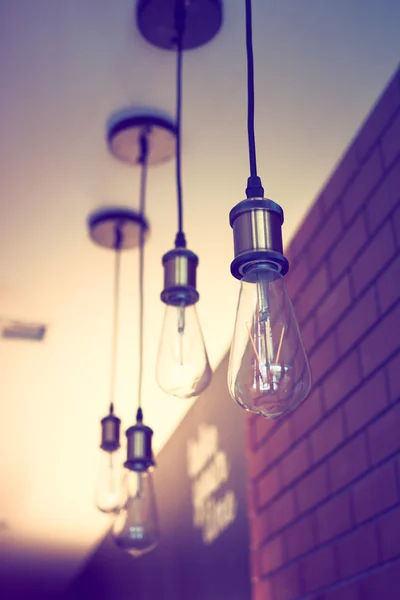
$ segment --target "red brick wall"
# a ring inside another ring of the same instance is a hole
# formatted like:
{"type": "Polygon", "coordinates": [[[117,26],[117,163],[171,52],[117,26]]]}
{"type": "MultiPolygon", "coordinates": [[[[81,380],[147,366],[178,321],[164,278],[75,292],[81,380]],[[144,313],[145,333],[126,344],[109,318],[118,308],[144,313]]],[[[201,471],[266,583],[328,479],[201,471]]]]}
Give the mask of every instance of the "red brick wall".
{"type": "Polygon", "coordinates": [[[273,422],[252,415],[248,421],[248,450],[252,564],[254,600],[316,599],[321,600],[400,600],[400,200],[400,73],[399,69],[302,224],[288,251],[291,267],[287,282],[310,358],[314,385],[312,393],[305,403],[287,418],[273,422]]]}

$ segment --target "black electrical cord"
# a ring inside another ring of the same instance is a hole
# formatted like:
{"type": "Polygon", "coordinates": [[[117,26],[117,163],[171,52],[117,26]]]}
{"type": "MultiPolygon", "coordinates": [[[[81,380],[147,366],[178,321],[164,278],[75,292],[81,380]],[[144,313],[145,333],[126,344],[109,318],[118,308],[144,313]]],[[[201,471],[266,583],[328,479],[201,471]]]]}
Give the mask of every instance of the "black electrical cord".
{"type": "Polygon", "coordinates": [[[117,223],[115,231],[114,249],[115,249],[114,281],[113,302],[112,349],[111,358],[110,398],[110,413],[113,414],[114,410],[116,387],[116,371],[117,367],[118,345],[119,323],[119,308],[120,286],[120,274],[121,252],[123,245],[123,234],[122,223],[117,223]]]}
{"type": "Polygon", "coordinates": [[[254,65],[252,31],[252,4],[251,0],[246,0],[246,41],[247,63],[247,82],[248,104],[248,123],[247,121],[248,133],[249,159],[250,165],[250,176],[247,182],[246,194],[247,198],[264,197],[264,190],[262,186],[261,180],[257,173],[256,146],[255,137],[255,128],[254,124],[255,118],[254,65]]]}
{"type": "MultiPolygon", "coordinates": [[[[144,329],[144,255],[145,229],[140,226],[139,241],[139,353],[138,376],[138,402],[137,421],[141,422],[143,418],[142,411],[143,365],[143,351],[144,329]]],[[[140,212],[144,217],[145,211],[146,191],[148,159],[148,150],[149,152],[147,132],[145,130],[140,137],[140,154],[138,162],[141,166],[140,191],[140,212]]]]}
{"type": "Polygon", "coordinates": [[[175,240],[175,247],[186,247],[186,240],[183,228],[183,202],[181,168],[181,145],[182,101],[182,78],[183,56],[183,37],[185,29],[186,11],[183,0],[177,0],[175,10],[176,42],[177,70],[176,77],[176,175],[177,197],[178,219],[178,229],[175,240]]]}

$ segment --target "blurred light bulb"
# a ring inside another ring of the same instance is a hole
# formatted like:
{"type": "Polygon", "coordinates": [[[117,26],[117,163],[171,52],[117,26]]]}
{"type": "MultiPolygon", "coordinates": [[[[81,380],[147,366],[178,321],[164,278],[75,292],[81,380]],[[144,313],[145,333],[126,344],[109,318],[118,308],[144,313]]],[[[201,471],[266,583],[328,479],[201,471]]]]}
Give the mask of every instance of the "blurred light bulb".
{"type": "Polygon", "coordinates": [[[152,550],[157,546],[159,537],[159,529],[156,503],[151,473],[147,471],[140,472],[127,470],[124,480],[126,499],[124,505],[117,514],[114,521],[112,533],[116,543],[121,549],[125,550],[133,556],[138,557],[152,550]]]}
{"type": "Polygon", "coordinates": [[[112,451],[101,450],[101,462],[98,475],[95,496],[95,502],[96,506],[101,512],[108,513],[113,513],[117,512],[123,502],[121,486],[122,470],[122,457],[120,449],[112,451]]]}
{"type": "Polygon", "coordinates": [[[197,396],[207,387],[211,380],[212,374],[198,318],[195,304],[187,306],[183,302],[180,306],[166,305],[165,313],[158,354],[156,376],[158,384],[164,391],[171,395],[182,398],[197,396]]]}
{"type": "Polygon", "coordinates": [[[242,278],[235,327],[230,356],[228,379],[230,394],[237,403],[248,411],[270,418],[276,418],[296,408],[308,395],[311,385],[311,373],[292,306],[287,294],[283,277],[278,273],[267,266],[258,264],[251,268],[242,278]]]}

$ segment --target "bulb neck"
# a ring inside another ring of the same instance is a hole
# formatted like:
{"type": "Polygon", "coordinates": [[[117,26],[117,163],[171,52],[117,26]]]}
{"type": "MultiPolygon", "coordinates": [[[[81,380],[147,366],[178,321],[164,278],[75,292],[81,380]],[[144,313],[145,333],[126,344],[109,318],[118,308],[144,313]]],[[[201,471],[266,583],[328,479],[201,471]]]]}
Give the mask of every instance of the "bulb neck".
{"type": "Polygon", "coordinates": [[[153,430],[139,421],[135,425],[131,426],[126,432],[127,444],[127,459],[124,464],[124,467],[132,471],[141,472],[147,471],[150,467],[154,466],[155,462],[153,458],[152,443],[153,430]]]}
{"type": "Polygon", "coordinates": [[[113,414],[113,405],[108,415],[101,420],[101,449],[107,452],[111,453],[117,450],[120,446],[120,426],[121,420],[113,414]]]}
{"type": "Polygon", "coordinates": [[[161,300],[166,304],[170,306],[189,306],[195,304],[199,299],[199,294],[196,288],[196,274],[198,263],[198,258],[195,253],[185,248],[180,247],[172,250],[163,255],[162,261],[164,272],[164,288],[161,294],[161,300]]]}
{"type": "Polygon", "coordinates": [[[283,209],[276,203],[266,198],[251,198],[238,203],[230,212],[230,224],[233,230],[234,244],[234,253],[235,257],[231,264],[231,274],[238,279],[242,279],[252,266],[260,267],[262,265],[268,266],[272,271],[279,272],[282,276],[288,272],[289,263],[283,254],[282,231],[282,226],[284,219],[283,209]]]}

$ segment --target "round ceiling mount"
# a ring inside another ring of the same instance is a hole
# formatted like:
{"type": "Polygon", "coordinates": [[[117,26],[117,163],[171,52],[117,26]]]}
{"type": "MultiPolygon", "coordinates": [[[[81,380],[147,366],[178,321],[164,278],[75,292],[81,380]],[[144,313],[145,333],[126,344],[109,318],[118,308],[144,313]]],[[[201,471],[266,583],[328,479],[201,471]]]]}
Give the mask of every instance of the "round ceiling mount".
{"type": "Polygon", "coordinates": [[[97,210],[88,217],[88,225],[90,237],[94,243],[104,248],[116,250],[117,230],[122,232],[122,239],[121,250],[125,250],[135,248],[139,246],[140,238],[140,231],[143,230],[147,238],[149,230],[148,222],[142,214],[129,208],[109,207],[97,210]]]}
{"type": "MultiPolygon", "coordinates": [[[[142,35],[149,43],[162,49],[171,50],[176,49],[176,33],[175,20],[176,0],[139,0],[137,8],[137,24],[142,35]]],[[[222,26],[222,5],[221,0],[184,0],[186,15],[185,31],[183,37],[183,50],[190,50],[206,44],[216,36],[222,26]]]]}
{"type": "Polygon", "coordinates": [[[164,117],[149,114],[141,115],[134,114],[119,118],[113,122],[108,131],[107,139],[110,152],[118,160],[131,165],[140,165],[141,149],[140,139],[143,134],[147,135],[148,145],[148,157],[147,164],[152,165],[159,164],[167,161],[171,159],[175,156],[176,146],[176,128],[173,122],[164,117]]]}

